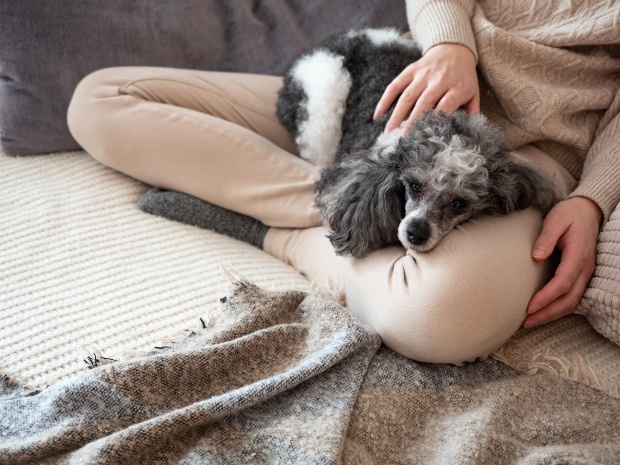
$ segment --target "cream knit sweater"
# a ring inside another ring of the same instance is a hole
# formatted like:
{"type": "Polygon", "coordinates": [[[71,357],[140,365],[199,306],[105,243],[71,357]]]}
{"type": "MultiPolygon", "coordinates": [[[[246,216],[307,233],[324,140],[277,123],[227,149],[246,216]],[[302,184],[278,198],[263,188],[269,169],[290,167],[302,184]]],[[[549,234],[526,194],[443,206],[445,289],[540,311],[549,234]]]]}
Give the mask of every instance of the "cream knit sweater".
{"type": "Polygon", "coordinates": [[[531,142],[561,163],[580,182],[572,194],[592,199],[600,206],[607,220],[620,199],[620,3],[616,0],[585,0],[581,1],[555,0],[407,0],[408,21],[413,35],[423,52],[440,43],[458,43],[470,48],[478,60],[481,89],[481,111],[503,128],[512,149],[531,142]]]}

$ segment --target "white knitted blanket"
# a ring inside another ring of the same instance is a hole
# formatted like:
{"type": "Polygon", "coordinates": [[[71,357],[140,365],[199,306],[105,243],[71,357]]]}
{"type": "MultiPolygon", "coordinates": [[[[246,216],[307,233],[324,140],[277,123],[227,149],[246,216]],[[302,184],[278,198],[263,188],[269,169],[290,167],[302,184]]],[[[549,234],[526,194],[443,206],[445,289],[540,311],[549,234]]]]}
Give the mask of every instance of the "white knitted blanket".
{"type": "Polygon", "coordinates": [[[113,356],[151,348],[163,338],[196,325],[198,319],[216,308],[220,290],[226,281],[219,270],[221,266],[232,268],[267,289],[310,289],[309,283],[296,271],[255,248],[220,235],[145,214],[136,207],[136,198],[147,189],[145,185],[102,166],[82,151],[24,158],[13,158],[0,154],[0,370],[19,375],[28,384],[37,387],[73,376],[85,367],[83,359],[90,352],[82,348],[91,346],[113,356]]]}
{"type": "MultiPolygon", "coordinates": [[[[195,328],[199,317],[207,318],[217,307],[225,280],[219,267],[232,268],[265,289],[310,291],[310,283],[296,271],[253,247],[214,233],[145,214],[136,208],[136,199],[148,187],[102,166],[81,151],[23,158],[12,158],[0,153],[0,370],[18,377],[30,386],[41,387],[51,382],[72,378],[86,367],[83,359],[95,350],[116,358],[156,346],[164,339],[183,330],[195,328]]],[[[572,316],[540,328],[520,331],[510,345],[500,355],[514,367],[530,372],[551,364],[558,373],[571,377],[575,357],[582,357],[597,379],[612,389],[620,387],[620,348],[595,332],[583,317],[572,316]]]]}

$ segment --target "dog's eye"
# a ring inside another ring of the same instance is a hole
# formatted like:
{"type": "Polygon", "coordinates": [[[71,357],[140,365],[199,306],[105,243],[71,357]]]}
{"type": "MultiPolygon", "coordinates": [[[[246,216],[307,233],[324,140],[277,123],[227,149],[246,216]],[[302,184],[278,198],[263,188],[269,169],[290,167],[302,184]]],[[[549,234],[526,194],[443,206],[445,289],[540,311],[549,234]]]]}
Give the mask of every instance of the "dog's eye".
{"type": "Polygon", "coordinates": [[[422,189],[422,187],[419,183],[415,182],[411,182],[413,183],[410,183],[410,188],[413,194],[417,194],[421,193],[422,189]]]}
{"type": "Polygon", "coordinates": [[[463,210],[467,205],[467,201],[463,199],[457,198],[452,201],[450,205],[451,205],[452,208],[456,210],[463,210]]]}

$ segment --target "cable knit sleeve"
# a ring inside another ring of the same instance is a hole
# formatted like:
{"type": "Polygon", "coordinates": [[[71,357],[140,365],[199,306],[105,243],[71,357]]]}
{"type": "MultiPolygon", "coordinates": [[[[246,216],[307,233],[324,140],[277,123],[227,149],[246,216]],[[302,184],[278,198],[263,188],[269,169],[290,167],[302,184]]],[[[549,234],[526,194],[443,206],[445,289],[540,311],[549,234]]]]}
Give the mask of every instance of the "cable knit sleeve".
{"type": "Polygon", "coordinates": [[[595,134],[593,143],[587,155],[581,177],[577,187],[570,196],[581,196],[589,198],[598,204],[607,220],[620,201],[620,89],[602,119],[595,134]]]}
{"type": "Polygon", "coordinates": [[[477,62],[478,57],[471,21],[475,4],[475,0],[406,0],[408,22],[413,37],[420,47],[423,54],[432,47],[441,43],[456,43],[468,47],[474,54],[477,62]]]}

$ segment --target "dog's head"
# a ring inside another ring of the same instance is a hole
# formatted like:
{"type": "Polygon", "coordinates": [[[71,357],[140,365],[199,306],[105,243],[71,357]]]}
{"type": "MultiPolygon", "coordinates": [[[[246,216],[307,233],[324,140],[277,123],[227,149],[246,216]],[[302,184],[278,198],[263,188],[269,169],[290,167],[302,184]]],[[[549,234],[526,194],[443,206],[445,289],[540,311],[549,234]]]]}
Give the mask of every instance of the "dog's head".
{"type": "Polygon", "coordinates": [[[546,174],[526,164],[510,162],[501,131],[481,115],[471,116],[460,110],[450,116],[429,112],[403,135],[397,131],[379,137],[375,144],[367,153],[353,154],[325,171],[317,185],[317,204],[331,227],[330,239],[337,253],[361,257],[374,250],[399,241],[404,247],[421,252],[431,250],[457,225],[479,214],[503,215],[535,204],[544,214],[559,200],[553,180],[546,174]]]}
{"type": "Polygon", "coordinates": [[[503,215],[535,204],[545,214],[559,198],[553,181],[547,174],[531,166],[510,161],[503,137],[499,129],[493,125],[482,115],[469,116],[462,110],[450,116],[444,114],[428,113],[411,128],[395,145],[392,154],[397,161],[400,177],[406,191],[405,214],[398,228],[399,241],[406,247],[421,252],[431,250],[456,226],[479,214],[494,215],[503,215]]]}

